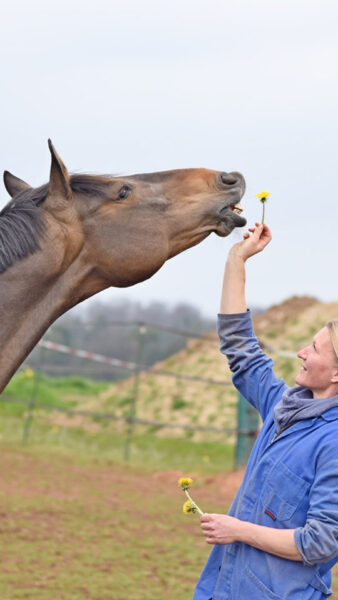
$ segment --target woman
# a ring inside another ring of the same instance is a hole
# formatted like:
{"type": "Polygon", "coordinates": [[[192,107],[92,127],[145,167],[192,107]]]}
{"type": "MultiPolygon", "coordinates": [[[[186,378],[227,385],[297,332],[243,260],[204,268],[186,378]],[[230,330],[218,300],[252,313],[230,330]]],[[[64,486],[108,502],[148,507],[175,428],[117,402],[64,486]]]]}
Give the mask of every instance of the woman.
{"type": "Polygon", "coordinates": [[[320,600],[330,595],[331,569],[338,559],[338,321],[333,321],[316,334],[311,344],[298,353],[302,366],[296,378],[296,387],[290,388],[272,372],[273,362],[262,352],[252,329],[251,318],[245,302],[245,263],[248,258],[263,250],[271,240],[270,229],[265,225],[256,224],[244,237],[243,241],[234,245],[229,254],[226,265],[218,326],[222,352],[226,354],[233,374],[233,382],[242,395],[260,411],[263,425],[251,454],[242,484],[227,515],[205,513],[201,518],[201,524],[207,543],[215,545],[196,587],[193,600],[279,600],[320,600]]]}

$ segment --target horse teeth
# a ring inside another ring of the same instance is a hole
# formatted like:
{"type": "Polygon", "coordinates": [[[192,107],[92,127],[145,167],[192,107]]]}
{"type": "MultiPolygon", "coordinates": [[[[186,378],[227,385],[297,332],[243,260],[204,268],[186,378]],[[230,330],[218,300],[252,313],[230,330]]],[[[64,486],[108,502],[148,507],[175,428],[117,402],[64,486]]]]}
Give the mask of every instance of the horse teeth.
{"type": "Polygon", "coordinates": [[[241,214],[243,211],[243,207],[241,203],[242,202],[238,202],[238,203],[234,205],[233,212],[235,212],[237,214],[241,214]]]}

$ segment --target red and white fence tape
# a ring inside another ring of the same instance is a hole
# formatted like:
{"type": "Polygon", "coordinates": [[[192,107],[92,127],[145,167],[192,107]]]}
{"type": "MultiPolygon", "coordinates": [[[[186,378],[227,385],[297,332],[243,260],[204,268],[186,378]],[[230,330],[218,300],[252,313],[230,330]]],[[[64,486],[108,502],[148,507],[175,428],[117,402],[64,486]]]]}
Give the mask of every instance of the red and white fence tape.
{"type": "Polygon", "coordinates": [[[89,352],[79,349],[77,349],[67,346],[44,340],[40,340],[38,344],[41,347],[51,350],[83,358],[97,362],[108,364],[117,367],[123,367],[129,370],[134,370],[139,366],[135,363],[129,362],[114,358],[105,356],[100,354],[89,352]]]}
{"type": "Polygon", "coordinates": [[[150,372],[157,375],[179,378],[183,380],[194,381],[211,384],[230,386],[232,383],[228,381],[219,380],[215,380],[211,378],[206,378],[175,373],[145,365],[139,364],[118,359],[74,348],[41,339],[38,343],[38,346],[51,350],[87,359],[93,361],[102,363],[132,371],[143,371],[150,372]]]}
{"type": "MultiPolygon", "coordinates": [[[[48,341],[41,339],[38,344],[38,345],[47,349],[64,353],[94,361],[111,365],[117,367],[123,367],[129,370],[135,370],[141,366],[144,369],[149,369],[149,367],[138,365],[136,363],[125,361],[111,357],[108,357],[100,354],[84,351],[86,350],[77,349],[67,346],[48,341]]],[[[292,358],[297,358],[297,354],[292,352],[274,350],[273,348],[267,347],[268,352],[277,355],[292,358]]]]}

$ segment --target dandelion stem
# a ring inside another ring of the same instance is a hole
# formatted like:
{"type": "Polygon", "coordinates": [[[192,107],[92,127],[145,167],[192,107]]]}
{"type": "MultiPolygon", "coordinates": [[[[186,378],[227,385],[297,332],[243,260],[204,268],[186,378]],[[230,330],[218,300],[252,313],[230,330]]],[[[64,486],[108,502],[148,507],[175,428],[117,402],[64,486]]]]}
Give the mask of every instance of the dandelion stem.
{"type": "Polygon", "coordinates": [[[262,219],[261,224],[264,225],[265,211],[265,200],[263,203],[263,208],[262,219]]]}
{"type": "Polygon", "coordinates": [[[204,514],[195,502],[190,496],[187,490],[185,490],[185,493],[188,499],[196,508],[200,515],[202,515],[204,514]]]}

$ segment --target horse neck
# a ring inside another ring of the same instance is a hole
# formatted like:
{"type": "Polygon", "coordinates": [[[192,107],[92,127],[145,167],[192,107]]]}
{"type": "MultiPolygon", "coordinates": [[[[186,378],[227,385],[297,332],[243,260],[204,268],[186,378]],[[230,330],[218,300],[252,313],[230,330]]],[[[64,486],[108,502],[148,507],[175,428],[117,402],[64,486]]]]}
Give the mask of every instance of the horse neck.
{"type": "MultiPolygon", "coordinates": [[[[39,277],[39,281],[33,282],[20,274],[21,269],[16,269],[16,265],[0,276],[0,393],[4,388],[12,376],[46,331],[57,318],[76,304],[108,286],[99,277],[95,277],[93,269],[88,262],[78,259],[63,272],[47,283],[48,277],[41,273],[39,277]]],[[[30,272],[28,261],[34,258],[34,256],[25,260],[25,268],[26,274],[30,272]]]]}

